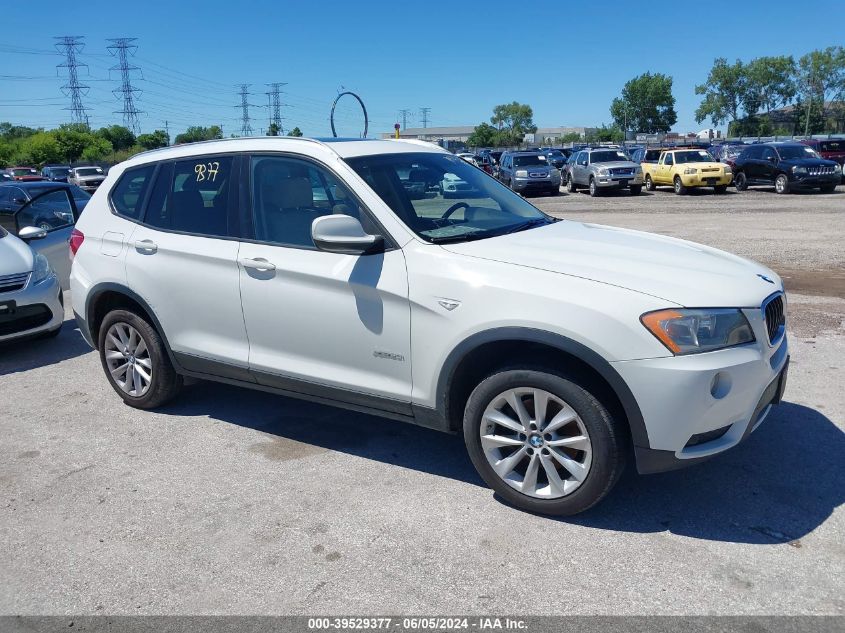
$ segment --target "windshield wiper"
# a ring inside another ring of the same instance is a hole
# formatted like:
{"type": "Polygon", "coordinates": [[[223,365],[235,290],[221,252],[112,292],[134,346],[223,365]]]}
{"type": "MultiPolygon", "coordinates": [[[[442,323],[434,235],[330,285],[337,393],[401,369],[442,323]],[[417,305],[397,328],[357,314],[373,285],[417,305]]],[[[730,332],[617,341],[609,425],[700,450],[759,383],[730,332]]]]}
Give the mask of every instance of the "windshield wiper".
{"type": "Polygon", "coordinates": [[[490,236],[487,231],[477,230],[473,231],[470,231],[458,234],[441,236],[429,236],[428,239],[431,243],[445,243],[469,241],[480,239],[490,236]]]}
{"type": "Polygon", "coordinates": [[[502,235],[514,233],[538,226],[549,224],[553,223],[557,219],[536,218],[513,225],[498,233],[495,235],[502,235]]]}

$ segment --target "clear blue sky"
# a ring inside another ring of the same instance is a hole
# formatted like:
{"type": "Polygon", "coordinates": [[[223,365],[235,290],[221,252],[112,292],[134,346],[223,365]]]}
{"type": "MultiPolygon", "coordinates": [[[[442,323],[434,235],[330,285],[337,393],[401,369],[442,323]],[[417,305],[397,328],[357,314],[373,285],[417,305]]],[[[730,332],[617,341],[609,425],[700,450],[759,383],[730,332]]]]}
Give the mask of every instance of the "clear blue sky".
{"type": "MultiPolygon", "coordinates": [[[[413,109],[409,125],[419,125],[419,107],[431,107],[429,126],[475,124],[489,119],[493,105],[514,100],[532,105],[538,126],[609,124],[609,105],[628,79],[649,70],[673,75],[679,132],[705,128],[694,121],[695,84],[704,80],[715,56],[746,59],[762,55],[791,54],[797,57],[812,49],[845,44],[845,31],[838,3],[720,2],[607,3],[575,2],[426,1],[421,3],[348,1],[190,0],[87,0],[81,3],[44,0],[37,2],[4,2],[0,46],[0,121],[51,127],[69,119],[55,66],[61,60],[54,52],[52,36],[81,35],[86,38],[80,79],[92,87],[84,101],[95,127],[120,121],[120,103],[110,91],[118,86],[119,74],[109,70],[117,61],[108,54],[106,37],[138,37],[134,85],[143,90],[137,101],[144,131],[161,128],[168,119],[172,135],[190,124],[223,124],[226,135],[240,130],[235,83],[252,83],[250,102],[263,107],[250,109],[256,132],[266,129],[268,119],[266,82],[287,82],[283,127],[299,126],[306,135],[329,136],[329,108],[341,85],[360,93],[370,112],[370,137],[391,129],[401,108],[413,109]]],[[[338,109],[339,134],[358,135],[361,117],[349,102],[338,109]]]]}

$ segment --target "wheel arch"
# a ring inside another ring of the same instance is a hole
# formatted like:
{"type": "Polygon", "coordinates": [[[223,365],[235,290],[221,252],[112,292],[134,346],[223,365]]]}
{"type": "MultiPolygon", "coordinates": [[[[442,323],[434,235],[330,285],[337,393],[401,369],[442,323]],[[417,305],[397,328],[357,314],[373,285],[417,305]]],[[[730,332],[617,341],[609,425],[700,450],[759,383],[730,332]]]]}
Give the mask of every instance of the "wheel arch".
{"type": "Polygon", "coordinates": [[[590,348],[565,336],[533,328],[503,327],[484,331],[471,335],[456,346],[448,356],[442,367],[437,380],[436,405],[449,430],[457,431],[462,423],[463,409],[470,394],[479,381],[497,369],[525,361],[552,369],[566,369],[575,373],[611,399],[610,405],[625,418],[635,446],[649,447],[648,435],[640,408],[627,384],[607,360],[590,348]]]}
{"type": "Polygon", "coordinates": [[[170,346],[165,332],[153,309],[142,297],[127,287],[117,283],[109,282],[103,282],[92,287],[87,296],[85,304],[85,317],[87,326],[93,346],[98,350],[100,325],[108,312],[117,309],[123,309],[131,311],[147,319],[156,330],[163,342],[172,363],[175,368],[179,367],[170,346]]]}

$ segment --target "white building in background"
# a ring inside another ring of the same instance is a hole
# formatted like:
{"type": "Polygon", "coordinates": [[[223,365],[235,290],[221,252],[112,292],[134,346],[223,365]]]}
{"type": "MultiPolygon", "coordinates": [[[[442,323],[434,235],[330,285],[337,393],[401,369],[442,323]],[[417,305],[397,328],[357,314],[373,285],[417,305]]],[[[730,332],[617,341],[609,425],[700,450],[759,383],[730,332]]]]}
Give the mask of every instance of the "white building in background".
{"type": "MultiPolygon", "coordinates": [[[[434,142],[444,141],[465,142],[473,132],[476,126],[432,127],[422,128],[408,128],[399,132],[399,137],[406,139],[416,139],[434,142]]],[[[535,133],[526,135],[524,142],[540,144],[540,145],[553,143],[558,138],[574,133],[579,135],[582,139],[597,128],[583,127],[539,127],[535,133]]],[[[395,132],[382,133],[382,138],[395,138],[395,132]]]]}

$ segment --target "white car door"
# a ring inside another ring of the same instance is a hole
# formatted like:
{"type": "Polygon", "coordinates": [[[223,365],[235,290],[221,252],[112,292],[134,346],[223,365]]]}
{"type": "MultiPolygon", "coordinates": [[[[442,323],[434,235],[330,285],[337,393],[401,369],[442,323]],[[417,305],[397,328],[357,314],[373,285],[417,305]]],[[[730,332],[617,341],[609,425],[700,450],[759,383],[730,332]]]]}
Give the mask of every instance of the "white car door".
{"type": "Polygon", "coordinates": [[[259,383],[302,393],[361,404],[399,413],[410,413],[411,373],[410,350],[410,313],[406,267],[402,250],[389,248],[383,253],[359,256],[317,251],[310,236],[313,219],[336,212],[359,218],[367,230],[378,231],[361,205],[326,167],[305,159],[275,155],[250,158],[251,206],[248,214],[255,240],[242,242],[239,255],[242,306],[250,345],[249,366],[259,383]]]}
{"type": "Polygon", "coordinates": [[[152,190],[147,196],[148,182],[153,176],[151,166],[143,166],[126,172],[112,191],[112,203],[120,214],[122,205],[131,205],[148,198],[143,224],[137,224],[130,238],[125,261],[128,285],[149,304],[159,321],[171,348],[181,365],[186,369],[248,380],[248,346],[241,308],[237,260],[239,242],[231,235],[237,235],[237,178],[239,159],[230,155],[214,155],[161,163],[152,190]]]}

